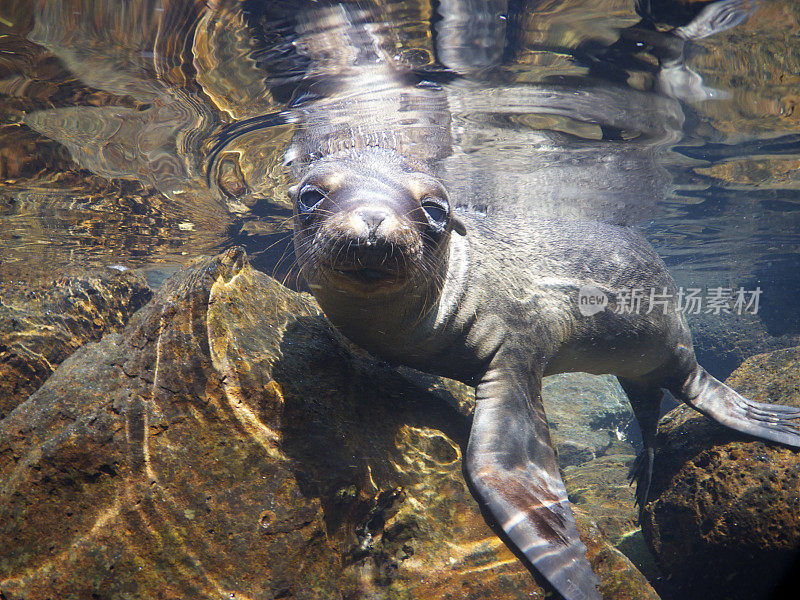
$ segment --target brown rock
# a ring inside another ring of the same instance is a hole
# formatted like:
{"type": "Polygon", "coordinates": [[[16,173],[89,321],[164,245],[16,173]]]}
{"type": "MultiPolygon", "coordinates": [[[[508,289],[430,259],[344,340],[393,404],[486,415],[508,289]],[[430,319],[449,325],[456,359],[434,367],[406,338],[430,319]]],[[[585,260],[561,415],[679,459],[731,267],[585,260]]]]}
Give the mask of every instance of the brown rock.
{"type": "Polygon", "coordinates": [[[596,458],[589,462],[578,466],[568,466],[564,468],[564,481],[569,494],[570,501],[590,515],[597,523],[606,539],[613,544],[617,544],[624,536],[638,529],[638,515],[634,506],[635,494],[626,476],[635,457],[631,448],[629,452],[611,454],[596,458]]]}
{"type": "MultiPolygon", "coordinates": [[[[791,564],[800,546],[800,457],[796,450],[747,438],[718,425],[687,407],[681,406],[668,413],[659,423],[658,444],[650,500],[641,513],[643,531],[661,566],[668,575],[672,592],[683,598],[759,600],[767,597],[791,564]]],[[[779,403],[800,406],[800,347],[750,357],[728,380],[728,384],[755,401],[779,403]]]]}
{"type": "Polygon", "coordinates": [[[132,314],[150,300],[151,291],[141,277],[129,271],[121,272],[114,268],[78,277],[66,277],[55,281],[47,288],[21,290],[4,287],[0,300],[0,419],[34,392],[63,360],[87,341],[98,340],[105,333],[121,330],[132,314]]]}
{"type": "MultiPolygon", "coordinates": [[[[250,268],[240,250],[234,249],[215,259],[198,260],[163,285],[155,299],[135,315],[122,335],[112,334],[75,352],[32,397],[0,424],[0,591],[7,600],[57,598],[214,598],[385,599],[407,598],[496,599],[545,598],[545,590],[487,526],[464,481],[460,461],[468,433],[469,420],[425,386],[350,348],[329,325],[309,296],[288,291],[272,279],[250,268]]],[[[651,587],[620,553],[609,546],[591,520],[579,516],[579,524],[606,599],[656,598],[651,587]]]]}

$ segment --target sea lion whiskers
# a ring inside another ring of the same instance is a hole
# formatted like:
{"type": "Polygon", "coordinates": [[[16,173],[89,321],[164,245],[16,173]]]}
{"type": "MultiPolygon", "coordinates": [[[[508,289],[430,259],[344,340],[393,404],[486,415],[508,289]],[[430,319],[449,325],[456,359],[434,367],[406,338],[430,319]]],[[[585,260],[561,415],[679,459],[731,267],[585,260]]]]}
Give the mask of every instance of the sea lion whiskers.
{"type": "Polygon", "coordinates": [[[416,327],[424,320],[431,316],[431,314],[439,311],[439,302],[441,298],[442,291],[445,285],[446,279],[446,275],[431,275],[427,272],[421,273],[421,277],[428,277],[428,284],[423,286],[425,290],[424,302],[420,306],[418,318],[412,323],[416,327]]]}
{"type": "MultiPolygon", "coordinates": [[[[292,244],[287,244],[278,259],[274,261],[274,265],[271,273],[269,273],[271,276],[277,278],[277,270],[292,251],[292,258],[289,264],[288,272],[281,281],[281,285],[286,285],[289,277],[294,273],[296,279],[296,283],[299,283],[299,274],[300,267],[297,252],[290,250],[292,244]]],[[[271,243],[263,248],[260,252],[261,254],[265,253],[277,245],[282,243],[294,236],[293,231],[287,231],[281,234],[271,243]]],[[[285,226],[294,217],[288,217],[277,222],[279,228],[285,226]]]]}
{"type": "Polygon", "coordinates": [[[297,277],[302,274],[307,264],[310,254],[314,252],[313,239],[309,239],[305,242],[299,243],[295,242],[294,257],[295,257],[293,262],[290,266],[289,272],[281,283],[285,285],[290,274],[294,271],[296,266],[297,277]]]}
{"type": "Polygon", "coordinates": [[[438,308],[437,303],[432,301],[432,298],[439,298],[445,282],[445,275],[437,271],[433,262],[430,258],[424,257],[422,263],[424,264],[415,266],[415,276],[424,281],[429,280],[432,274],[433,278],[432,285],[424,285],[425,294],[416,318],[411,321],[410,326],[411,330],[415,329],[438,308]]]}

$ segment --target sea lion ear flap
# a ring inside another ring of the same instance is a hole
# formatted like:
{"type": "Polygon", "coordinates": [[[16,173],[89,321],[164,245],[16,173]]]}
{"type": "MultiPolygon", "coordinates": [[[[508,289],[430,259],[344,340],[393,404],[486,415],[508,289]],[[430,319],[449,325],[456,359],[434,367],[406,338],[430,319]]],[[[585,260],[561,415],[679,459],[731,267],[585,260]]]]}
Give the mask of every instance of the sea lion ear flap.
{"type": "Polygon", "coordinates": [[[463,222],[456,216],[451,216],[451,225],[452,231],[457,233],[463,236],[467,236],[467,231],[465,226],[463,222]]]}

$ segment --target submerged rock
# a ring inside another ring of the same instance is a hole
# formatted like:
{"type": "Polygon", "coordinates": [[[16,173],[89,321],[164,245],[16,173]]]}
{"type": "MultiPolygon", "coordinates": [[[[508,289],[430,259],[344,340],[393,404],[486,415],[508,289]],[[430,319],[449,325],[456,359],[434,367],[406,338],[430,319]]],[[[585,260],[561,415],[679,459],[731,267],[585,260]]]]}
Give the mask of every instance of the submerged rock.
{"type": "MultiPolygon", "coordinates": [[[[635,445],[641,446],[640,434],[628,399],[615,377],[608,375],[595,375],[579,372],[550,375],[543,379],[542,398],[553,442],[561,468],[583,465],[607,454],[636,454],[635,445]]],[[[475,398],[474,389],[459,382],[424,374],[401,366],[400,371],[413,381],[425,386],[458,409],[464,415],[471,415],[474,408],[475,398]]],[[[620,464],[618,472],[612,475],[613,480],[625,479],[628,469],[620,464]]]]}
{"type": "Polygon", "coordinates": [[[613,452],[578,466],[568,466],[563,469],[564,479],[569,495],[570,501],[589,514],[597,523],[606,539],[616,545],[622,538],[638,529],[638,517],[635,505],[635,493],[627,478],[627,474],[635,458],[632,448],[620,444],[615,446],[613,452]]]}
{"type": "MultiPolygon", "coordinates": [[[[441,400],[447,383],[434,390],[351,348],[329,325],[310,296],[291,292],[249,266],[241,249],[233,249],[214,259],[200,259],[166,282],[151,303],[136,314],[122,334],[112,334],[75,352],[37,392],[0,423],[0,591],[5,599],[165,597],[343,599],[544,599],[545,589],[487,525],[462,476],[461,462],[470,423],[454,404],[441,400]]],[[[603,538],[595,524],[579,512],[578,524],[606,599],[658,598],[643,576],[603,538]]]]}
{"type": "Polygon", "coordinates": [[[132,314],[148,302],[152,294],[144,280],[132,272],[110,268],[78,277],[65,277],[54,281],[49,288],[17,290],[6,285],[0,292],[0,419],[34,392],[63,360],[87,341],[98,340],[105,333],[121,330],[132,314]]]}
{"type": "Polygon", "coordinates": [[[613,445],[626,437],[625,431],[635,419],[627,397],[614,376],[608,375],[597,376],[584,373],[565,373],[546,377],[543,381],[542,397],[552,437],[558,453],[559,463],[562,467],[586,463],[609,452],[613,445]]]}
{"type": "Polygon", "coordinates": [[[563,467],[563,476],[570,500],[574,506],[583,511],[595,521],[603,536],[620,551],[652,582],[660,578],[661,574],[643,537],[635,504],[635,493],[627,476],[636,454],[632,445],[623,442],[615,442],[603,455],[581,465],[563,467]]]}
{"type": "MultiPolygon", "coordinates": [[[[680,406],[660,420],[650,500],[641,512],[643,531],[659,563],[668,576],[671,592],[680,598],[757,600],[767,598],[791,565],[800,547],[800,455],[797,450],[755,440],[724,428],[687,407],[680,406]]],[[[800,406],[800,347],[751,357],[726,382],[741,393],[756,401],[800,406]]]]}

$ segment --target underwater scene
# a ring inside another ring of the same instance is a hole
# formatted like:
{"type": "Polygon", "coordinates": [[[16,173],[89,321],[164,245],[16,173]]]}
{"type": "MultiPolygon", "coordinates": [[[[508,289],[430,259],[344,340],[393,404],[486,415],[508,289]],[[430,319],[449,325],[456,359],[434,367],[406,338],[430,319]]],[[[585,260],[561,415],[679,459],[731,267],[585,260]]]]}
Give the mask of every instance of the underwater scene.
{"type": "Polygon", "coordinates": [[[345,600],[759,600],[800,598],[800,177],[800,2],[786,0],[0,0],[0,600],[94,599],[345,600]]]}

